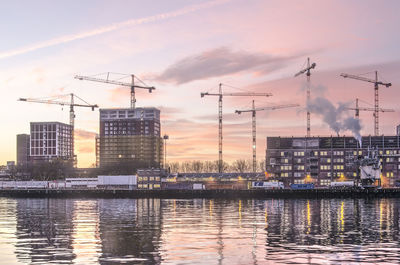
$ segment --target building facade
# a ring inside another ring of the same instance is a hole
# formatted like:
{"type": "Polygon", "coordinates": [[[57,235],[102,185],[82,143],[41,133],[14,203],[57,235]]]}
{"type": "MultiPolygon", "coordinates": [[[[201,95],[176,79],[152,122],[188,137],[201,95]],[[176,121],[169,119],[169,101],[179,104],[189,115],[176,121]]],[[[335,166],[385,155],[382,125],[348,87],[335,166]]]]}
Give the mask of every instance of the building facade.
{"type": "Polygon", "coordinates": [[[163,151],[163,141],[160,132],[160,111],[155,108],[137,108],[135,109],[127,108],[121,109],[100,109],[100,133],[96,140],[96,164],[100,167],[104,167],[121,164],[130,163],[136,163],[142,167],[152,167],[157,168],[162,165],[163,151]]]}
{"type": "Polygon", "coordinates": [[[359,177],[358,162],[358,158],[368,155],[368,148],[377,148],[379,153],[382,166],[382,175],[384,185],[393,186],[400,178],[400,136],[368,136],[362,138],[361,148],[358,141],[352,137],[312,137],[308,138],[292,137],[267,137],[266,164],[266,169],[268,177],[273,180],[278,180],[283,182],[287,185],[311,182],[318,186],[328,186],[331,182],[357,179],[359,177]]]}
{"type": "Polygon", "coordinates": [[[140,189],[161,189],[161,185],[162,179],[163,178],[167,177],[167,172],[163,169],[154,168],[150,168],[148,169],[138,169],[137,172],[137,188],[140,189]]]}
{"type": "Polygon", "coordinates": [[[18,134],[17,137],[17,148],[16,152],[17,156],[17,166],[21,168],[25,168],[28,166],[30,155],[30,135],[28,134],[18,134]]]}
{"type": "Polygon", "coordinates": [[[32,162],[41,161],[50,161],[54,159],[60,159],[64,160],[73,161],[72,127],[70,125],[58,122],[30,122],[30,151],[29,155],[32,162]]]}

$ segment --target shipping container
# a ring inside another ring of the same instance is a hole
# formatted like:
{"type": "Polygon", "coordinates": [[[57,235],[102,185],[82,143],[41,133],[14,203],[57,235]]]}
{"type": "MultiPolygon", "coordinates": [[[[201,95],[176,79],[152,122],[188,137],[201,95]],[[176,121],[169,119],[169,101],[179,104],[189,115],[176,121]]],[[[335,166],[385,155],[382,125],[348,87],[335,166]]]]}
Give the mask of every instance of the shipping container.
{"type": "Polygon", "coordinates": [[[205,189],[205,185],[200,183],[194,183],[193,186],[193,190],[204,190],[205,189]]]}
{"type": "Polygon", "coordinates": [[[281,182],[252,182],[252,188],[259,189],[282,189],[284,188],[284,184],[281,182]]]}
{"type": "Polygon", "coordinates": [[[66,188],[66,182],[63,180],[59,180],[55,181],[49,181],[48,186],[49,189],[62,189],[66,188]]]}
{"type": "Polygon", "coordinates": [[[98,182],[97,178],[66,178],[65,181],[66,185],[65,183],[66,188],[79,189],[93,188],[97,188],[98,182]]]}
{"type": "Polygon", "coordinates": [[[227,189],[238,190],[243,190],[248,189],[247,184],[248,183],[243,181],[241,182],[227,182],[229,183],[223,182],[219,183],[219,182],[206,183],[205,186],[206,189],[209,190],[227,189]]]}
{"type": "Polygon", "coordinates": [[[98,185],[137,185],[137,176],[135,175],[117,175],[109,176],[106,175],[102,176],[98,176],[98,185]]]}
{"type": "Polygon", "coordinates": [[[339,182],[331,182],[330,185],[331,188],[345,188],[354,187],[355,185],[354,181],[343,181],[339,182]]]}
{"type": "Polygon", "coordinates": [[[290,185],[291,189],[296,190],[307,190],[314,189],[314,185],[313,183],[309,183],[307,184],[292,184],[290,185]]]}
{"type": "Polygon", "coordinates": [[[164,182],[166,183],[162,183],[162,189],[171,190],[192,190],[193,188],[193,184],[189,183],[184,183],[168,182],[164,182]]]}

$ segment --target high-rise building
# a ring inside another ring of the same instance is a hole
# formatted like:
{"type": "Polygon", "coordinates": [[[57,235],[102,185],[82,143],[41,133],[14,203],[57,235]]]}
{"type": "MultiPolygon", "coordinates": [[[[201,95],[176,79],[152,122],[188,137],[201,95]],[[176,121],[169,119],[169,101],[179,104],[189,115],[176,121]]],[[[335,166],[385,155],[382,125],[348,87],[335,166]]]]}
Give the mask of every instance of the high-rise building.
{"type": "Polygon", "coordinates": [[[99,137],[96,137],[96,164],[100,167],[105,167],[115,165],[135,163],[141,167],[152,167],[157,168],[161,166],[163,154],[163,141],[160,135],[160,111],[155,108],[122,108],[120,109],[100,109],[100,132],[99,137]]]}
{"type": "Polygon", "coordinates": [[[22,168],[26,168],[28,166],[30,154],[30,135],[28,134],[18,134],[17,137],[17,151],[16,149],[17,157],[17,166],[22,168]]]}
{"type": "Polygon", "coordinates": [[[301,137],[267,137],[266,164],[267,176],[273,180],[283,181],[286,185],[312,182],[317,186],[327,186],[334,181],[353,180],[359,177],[359,173],[357,161],[361,157],[368,155],[369,148],[377,148],[381,159],[382,167],[382,176],[386,177],[389,185],[394,185],[396,181],[400,180],[400,136],[367,136],[362,138],[361,148],[358,141],[352,137],[311,137],[307,138],[301,137]]]}
{"type": "Polygon", "coordinates": [[[68,161],[73,161],[72,128],[70,125],[58,122],[30,122],[30,158],[32,162],[39,161],[50,161],[57,158],[68,161]]]}

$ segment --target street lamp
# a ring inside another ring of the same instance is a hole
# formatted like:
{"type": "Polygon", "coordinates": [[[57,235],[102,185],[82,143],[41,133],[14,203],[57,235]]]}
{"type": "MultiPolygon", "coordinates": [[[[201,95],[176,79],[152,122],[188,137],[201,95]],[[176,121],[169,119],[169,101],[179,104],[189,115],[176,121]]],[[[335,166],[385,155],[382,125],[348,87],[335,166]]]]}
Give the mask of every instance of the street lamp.
{"type": "Polygon", "coordinates": [[[167,141],[165,141],[169,139],[169,136],[165,134],[163,137],[164,141],[164,167],[166,170],[166,164],[167,158],[166,160],[167,154],[167,141]]]}

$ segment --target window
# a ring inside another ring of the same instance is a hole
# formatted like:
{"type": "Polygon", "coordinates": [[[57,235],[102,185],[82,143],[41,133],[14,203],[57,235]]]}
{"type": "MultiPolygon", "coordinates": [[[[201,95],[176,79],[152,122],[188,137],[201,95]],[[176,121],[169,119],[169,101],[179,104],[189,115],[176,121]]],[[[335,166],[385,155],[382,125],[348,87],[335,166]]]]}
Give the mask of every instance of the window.
{"type": "Polygon", "coordinates": [[[331,182],[331,180],[327,179],[321,179],[320,181],[320,185],[323,186],[329,186],[331,182]]]}
{"type": "Polygon", "coordinates": [[[342,151],[335,151],[334,150],[333,155],[338,156],[342,155],[345,153],[342,151]]]}
{"type": "Polygon", "coordinates": [[[294,152],[294,156],[304,156],[304,152],[294,152]]]}
{"type": "Polygon", "coordinates": [[[304,173],[302,172],[294,172],[294,177],[304,177],[304,173]]]}
{"type": "Polygon", "coordinates": [[[290,165],[282,165],[281,168],[281,170],[292,170],[292,166],[290,165]]]}
{"type": "MultiPolygon", "coordinates": [[[[328,152],[326,151],[320,151],[319,154],[321,156],[327,156],[328,154],[328,152]]],[[[318,151],[314,151],[314,154],[317,155],[318,155],[318,151]]]]}
{"type": "Polygon", "coordinates": [[[320,168],[322,170],[330,170],[331,169],[330,165],[321,165],[320,168]]]}
{"type": "Polygon", "coordinates": [[[304,184],[304,180],[300,179],[302,180],[298,179],[295,179],[294,182],[294,184],[304,184]]]}

